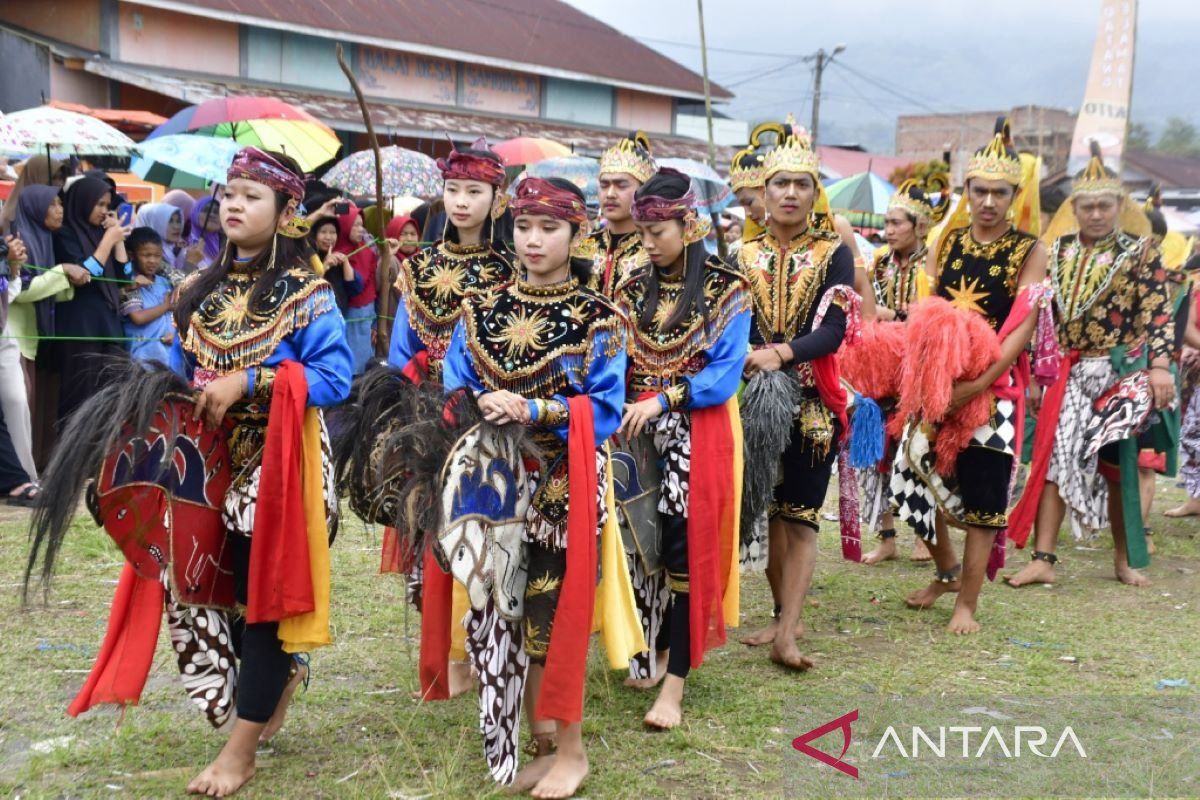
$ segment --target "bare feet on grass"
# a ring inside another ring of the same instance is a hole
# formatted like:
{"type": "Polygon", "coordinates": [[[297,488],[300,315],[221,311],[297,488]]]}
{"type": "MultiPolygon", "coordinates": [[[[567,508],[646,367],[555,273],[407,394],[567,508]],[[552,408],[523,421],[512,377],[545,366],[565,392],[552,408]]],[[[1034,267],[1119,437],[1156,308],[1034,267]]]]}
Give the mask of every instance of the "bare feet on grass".
{"type": "Polygon", "coordinates": [[[937,580],[932,581],[929,585],[908,595],[904,601],[909,608],[921,610],[932,607],[943,594],[959,592],[961,582],[957,579],[947,583],[937,580]]]}
{"type": "Polygon", "coordinates": [[[1127,585],[1138,587],[1147,587],[1151,585],[1150,579],[1126,563],[1119,563],[1115,565],[1115,576],[1121,582],[1127,585]]]}
{"type": "Polygon", "coordinates": [[[659,730],[669,730],[678,726],[682,720],[682,703],[684,684],[684,679],[674,675],[666,677],[658,697],[653,705],[644,718],[644,724],[651,728],[659,730]]]}
{"type": "Polygon", "coordinates": [[[642,678],[627,677],[624,681],[624,686],[637,689],[650,689],[659,685],[662,681],[666,673],[668,656],[669,651],[657,651],[655,658],[655,670],[654,677],[642,678]]]}
{"type": "Polygon", "coordinates": [[[1004,581],[1013,588],[1036,583],[1045,584],[1053,584],[1056,579],[1056,573],[1053,565],[1043,559],[1033,559],[1030,563],[1014,574],[1003,577],[1004,581]]]}
{"type": "Polygon", "coordinates": [[[782,639],[777,638],[772,646],[770,657],[773,662],[793,670],[802,672],[814,667],[814,662],[810,659],[801,654],[793,639],[782,639]]]}
{"type": "Polygon", "coordinates": [[[861,558],[861,563],[865,565],[871,565],[894,559],[896,558],[896,545],[894,535],[880,540],[879,544],[870,552],[861,558]]]}
{"type": "Polygon", "coordinates": [[[958,635],[970,635],[980,632],[983,626],[974,619],[974,610],[960,603],[955,608],[947,628],[949,632],[958,635]]]}
{"type": "Polygon", "coordinates": [[[230,750],[228,744],[213,762],[209,765],[187,786],[187,793],[221,798],[231,796],[255,775],[255,762],[253,752],[248,759],[230,750]]]}

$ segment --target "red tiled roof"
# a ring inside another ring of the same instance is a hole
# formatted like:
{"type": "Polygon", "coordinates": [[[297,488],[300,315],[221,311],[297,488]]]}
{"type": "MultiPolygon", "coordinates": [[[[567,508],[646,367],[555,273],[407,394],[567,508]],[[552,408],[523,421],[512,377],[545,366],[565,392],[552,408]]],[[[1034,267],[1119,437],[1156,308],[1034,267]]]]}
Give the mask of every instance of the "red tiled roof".
{"type": "MultiPolygon", "coordinates": [[[[495,142],[519,136],[542,137],[563,143],[587,154],[598,154],[626,131],[552,122],[539,119],[488,115],[431,107],[418,107],[368,99],[368,105],[377,134],[382,138],[390,134],[440,139],[448,134],[466,142],[482,134],[495,142]]],[[[353,96],[326,92],[306,92],[257,84],[242,84],[177,75],[139,66],[92,59],[84,63],[87,71],[190,103],[200,103],[212,98],[230,95],[253,95],[277,97],[310,113],[335,129],[363,131],[362,115],[353,96]]],[[[707,161],[708,151],[705,141],[653,133],[651,137],[655,155],[707,161]]],[[[717,165],[727,165],[737,148],[716,146],[717,165]]]]}
{"type": "MultiPolygon", "coordinates": [[[[132,0],[129,1],[183,12],[250,22],[252,18],[264,21],[266,25],[323,36],[342,34],[384,41],[399,50],[414,48],[462,55],[469,54],[498,62],[597,78],[695,96],[704,95],[701,76],[595,18],[559,0],[345,0],[338,2],[280,2],[273,0],[132,0]]],[[[715,84],[710,84],[713,99],[730,99],[734,95],[715,84]]]]}

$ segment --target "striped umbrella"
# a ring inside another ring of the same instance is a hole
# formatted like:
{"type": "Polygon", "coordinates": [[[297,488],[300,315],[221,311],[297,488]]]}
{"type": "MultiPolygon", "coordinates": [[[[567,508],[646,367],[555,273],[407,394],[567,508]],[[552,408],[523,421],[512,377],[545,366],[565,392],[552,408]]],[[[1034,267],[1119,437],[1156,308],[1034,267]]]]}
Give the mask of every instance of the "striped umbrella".
{"type": "Polygon", "coordinates": [[[845,214],[853,226],[858,227],[883,228],[883,217],[887,211],[887,205],[895,189],[893,185],[872,172],[862,172],[834,182],[825,187],[831,210],[845,214]]]}
{"type": "Polygon", "coordinates": [[[153,139],[161,136],[184,133],[234,140],[240,144],[281,152],[293,158],[305,172],[311,171],[334,158],[341,147],[341,142],[330,128],[307,112],[277,98],[256,96],[230,96],[218,98],[181,110],[147,137],[153,139]]]}

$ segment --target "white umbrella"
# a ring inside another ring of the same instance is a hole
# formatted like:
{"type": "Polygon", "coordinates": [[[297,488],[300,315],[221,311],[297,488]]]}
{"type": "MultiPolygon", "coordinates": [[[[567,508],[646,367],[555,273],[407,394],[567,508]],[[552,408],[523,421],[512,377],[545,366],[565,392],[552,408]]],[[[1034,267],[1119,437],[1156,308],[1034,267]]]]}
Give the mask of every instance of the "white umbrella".
{"type": "Polygon", "coordinates": [[[40,106],[7,115],[4,120],[20,152],[32,154],[44,152],[55,156],[78,155],[103,155],[122,156],[130,154],[136,146],[135,142],[119,130],[96,118],[48,106],[40,106]]]}

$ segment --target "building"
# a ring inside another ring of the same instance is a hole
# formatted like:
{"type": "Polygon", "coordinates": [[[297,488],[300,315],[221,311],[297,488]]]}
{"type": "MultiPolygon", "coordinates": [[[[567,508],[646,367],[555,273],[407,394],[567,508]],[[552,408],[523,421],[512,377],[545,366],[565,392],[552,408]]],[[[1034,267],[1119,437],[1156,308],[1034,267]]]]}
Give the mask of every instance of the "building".
{"type": "MultiPolygon", "coordinates": [[[[341,134],[348,151],[366,147],[361,113],[334,53],[339,41],[368,101],[376,133],[389,142],[440,155],[448,148],[446,135],[463,142],[484,134],[496,141],[516,136],[545,136],[594,155],[621,133],[646,129],[661,155],[706,159],[707,143],[696,138],[695,110],[705,95],[701,76],[559,0],[344,0],[335,4],[305,0],[282,3],[265,0],[32,0],[7,3],[0,24],[0,47],[7,73],[0,89],[0,110],[13,110],[56,99],[96,107],[137,108],[168,116],[186,105],[229,94],[274,95],[306,109],[341,134]]],[[[730,144],[746,141],[746,124],[723,119],[719,127],[730,144]]],[[[732,94],[714,83],[710,86],[713,102],[729,101],[732,94]]],[[[717,157],[726,164],[734,148],[723,147],[717,157]]]]}
{"type": "Polygon", "coordinates": [[[987,111],[899,116],[896,128],[896,155],[910,162],[940,158],[949,150],[952,179],[956,185],[961,185],[966,162],[974,152],[992,138],[996,117],[1003,115],[1009,116],[1016,149],[1042,156],[1045,171],[1052,172],[1065,169],[1076,120],[1075,112],[1065,109],[1028,105],[1014,108],[1009,111],[987,111]]]}

